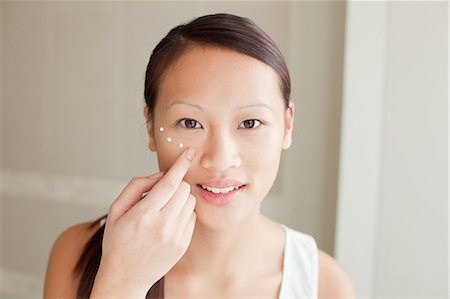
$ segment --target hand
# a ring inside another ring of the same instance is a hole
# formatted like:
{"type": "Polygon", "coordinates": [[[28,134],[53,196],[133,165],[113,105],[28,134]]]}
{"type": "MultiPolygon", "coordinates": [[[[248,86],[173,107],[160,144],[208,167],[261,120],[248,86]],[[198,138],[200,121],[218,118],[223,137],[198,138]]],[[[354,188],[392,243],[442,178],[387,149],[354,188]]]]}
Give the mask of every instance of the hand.
{"type": "Polygon", "coordinates": [[[98,273],[92,291],[109,289],[110,293],[119,296],[110,289],[116,284],[116,289],[120,288],[123,295],[124,286],[135,293],[145,297],[149,288],[169,271],[180,259],[186,251],[191,241],[196,219],[196,214],[194,210],[196,199],[190,192],[190,185],[183,180],[195,152],[192,147],[183,151],[165,175],[160,174],[148,177],[136,177],[132,179],[109,208],[102,244],[102,255],[98,273]],[[187,156],[189,149],[193,149],[190,160],[187,156]],[[99,287],[102,283],[106,288],[99,287]],[[141,196],[148,191],[144,197],[141,196]]]}

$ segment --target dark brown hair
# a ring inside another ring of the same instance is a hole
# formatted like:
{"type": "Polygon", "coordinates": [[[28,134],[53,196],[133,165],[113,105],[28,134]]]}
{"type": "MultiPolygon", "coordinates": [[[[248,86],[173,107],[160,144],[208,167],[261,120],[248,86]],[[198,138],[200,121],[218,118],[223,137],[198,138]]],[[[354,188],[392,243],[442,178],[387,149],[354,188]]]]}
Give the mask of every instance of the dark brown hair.
{"type": "MultiPolygon", "coordinates": [[[[144,96],[151,121],[153,121],[153,113],[158,94],[158,88],[165,71],[184,53],[195,46],[219,47],[236,51],[254,58],[272,67],[278,74],[280,88],[286,108],[288,108],[291,90],[289,73],[283,56],[273,40],[250,19],[234,15],[221,13],[202,16],[182,25],[176,26],[160,41],[151,54],[146,70],[144,96]]],[[[90,239],[84,249],[73,272],[75,277],[82,275],[77,293],[77,298],[89,298],[98,269],[102,253],[102,240],[105,227],[104,223],[90,239]]],[[[164,276],[150,288],[145,298],[164,298],[164,276]]],[[[91,224],[91,228],[99,224],[100,220],[104,219],[108,215],[104,215],[91,224]]]]}

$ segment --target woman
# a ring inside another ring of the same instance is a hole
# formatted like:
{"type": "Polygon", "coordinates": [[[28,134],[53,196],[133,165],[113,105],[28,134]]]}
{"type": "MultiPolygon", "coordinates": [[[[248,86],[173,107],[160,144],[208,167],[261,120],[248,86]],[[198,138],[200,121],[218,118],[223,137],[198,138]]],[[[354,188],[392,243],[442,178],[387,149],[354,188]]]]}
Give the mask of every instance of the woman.
{"type": "Polygon", "coordinates": [[[98,220],[73,226],[61,234],[53,247],[48,266],[44,294],[46,298],[61,297],[83,298],[122,297],[148,298],[197,297],[317,298],[354,296],[353,282],[342,267],[330,256],[318,249],[312,237],[271,220],[260,213],[261,203],[273,185],[278,169],[282,150],[290,147],[295,108],[290,99],[290,78],[283,56],[273,41],[249,19],[227,14],[216,14],[201,17],[172,29],[155,48],[148,63],[145,81],[145,113],[150,150],[156,152],[161,173],[147,177],[134,177],[110,207],[104,225],[98,220]],[[66,272],[73,269],[73,276],[66,272]]]}

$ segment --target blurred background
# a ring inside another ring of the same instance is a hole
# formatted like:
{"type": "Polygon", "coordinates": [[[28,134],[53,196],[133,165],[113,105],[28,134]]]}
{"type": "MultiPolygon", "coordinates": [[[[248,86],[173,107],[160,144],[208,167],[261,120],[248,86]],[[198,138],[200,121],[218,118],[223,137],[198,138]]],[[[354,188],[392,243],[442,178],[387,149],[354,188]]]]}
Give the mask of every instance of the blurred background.
{"type": "Polygon", "coordinates": [[[263,204],[263,213],[291,227],[314,236],[320,248],[335,257],[348,271],[356,283],[358,297],[423,298],[448,298],[448,266],[448,6],[447,2],[348,2],[344,1],[286,2],[44,2],[1,1],[0,5],[1,159],[1,229],[0,298],[42,298],[43,280],[51,247],[59,234],[71,225],[91,220],[107,212],[109,205],[133,176],[144,176],[158,171],[155,154],[149,152],[143,113],[143,92],[145,69],[152,50],[163,36],[173,27],[204,14],[226,12],[249,17],[272,37],[285,55],[292,77],[292,100],[297,104],[293,144],[283,155],[279,174],[272,190],[263,204]]]}

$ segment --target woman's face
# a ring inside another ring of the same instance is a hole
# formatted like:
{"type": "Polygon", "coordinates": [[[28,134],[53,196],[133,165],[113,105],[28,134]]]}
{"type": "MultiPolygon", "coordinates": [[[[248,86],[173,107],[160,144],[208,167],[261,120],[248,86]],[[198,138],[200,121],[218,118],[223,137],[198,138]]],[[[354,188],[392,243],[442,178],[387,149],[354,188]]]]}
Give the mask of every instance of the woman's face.
{"type": "MultiPolygon", "coordinates": [[[[291,101],[289,109],[285,109],[277,74],[271,67],[251,57],[228,49],[208,47],[194,47],[181,56],[164,74],[161,79],[154,114],[154,124],[148,123],[151,151],[156,151],[160,170],[166,172],[178,156],[186,147],[193,146],[196,150],[195,158],[184,179],[191,185],[191,192],[196,198],[197,222],[218,230],[236,226],[259,213],[261,203],[274,183],[279,166],[281,150],[290,147],[294,112],[294,106],[291,101]],[[199,184],[215,187],[231,185],[235,186],[246,185],[241,188],[219,198],[212,192],[203,190],[199,184]]],[[[147,108],[144,112],[148,120],[147,108]]]]}

